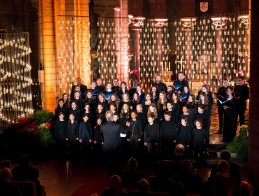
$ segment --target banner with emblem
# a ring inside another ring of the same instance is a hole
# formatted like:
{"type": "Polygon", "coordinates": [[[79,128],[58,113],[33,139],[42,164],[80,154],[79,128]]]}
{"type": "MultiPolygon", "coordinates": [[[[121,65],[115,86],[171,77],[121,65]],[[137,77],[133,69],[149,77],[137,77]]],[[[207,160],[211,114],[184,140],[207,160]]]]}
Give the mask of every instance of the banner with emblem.
{"type": "Polygon", "coordinates": [[[200,2],[200,11],[204,13],[205,12],[207,12],[209,7],[209,3],[207,2],[200,2]]]}
{"type": "Polygon", "coordinates": [[[195,15],[197,16],[201,16],[209,14],[212,14],[213,6],[213,0],[195,0],[195,15]]]}

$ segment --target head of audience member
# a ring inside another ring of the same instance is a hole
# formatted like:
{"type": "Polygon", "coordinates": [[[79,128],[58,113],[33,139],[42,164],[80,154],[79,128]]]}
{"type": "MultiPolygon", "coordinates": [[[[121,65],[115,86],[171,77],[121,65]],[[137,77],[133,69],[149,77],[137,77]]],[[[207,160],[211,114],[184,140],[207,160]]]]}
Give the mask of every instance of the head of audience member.
{"type": "Polygon", "coordinates": [[[187,159],[183,160],[181,163],[182,169],[184,172],[191,173],[193,172],[193,165],[191,161],[187,159]]]}
{"type": "Polygon", "coordinates": [[[132,157],[132,158],[129,159],[127,166],[129,171],[136,171],[138,167],[138,163],[136,159],[132,157]]]}
{"type": "Polygon", "coordinates": [[[147,194],[147,193],[149,189],[149,182],[144,178],[143,178],[139,180],[138,183],[138,192],[141,194],[139,195],[143,195],[147,194]]]}
{"type": "Polygon", "coordinates": [[[0,169],[0,180],[4,180],[9,181],[12,179],[12,173],[10,168],[5,167],[5,168],[0,169]]]}
{"type": "Polygon", "coordinates": [[[114,190],[114,195],[120,195],[120,192],[122,188],[122,185],[120,176],[116,175],[112,175],[114,176],[111,176],[110,181],[110,188],[114,190]]]}
{"type": "Polygon", "coordinates": [[[5,168],[11,168],[11,161],[9,160],[4,160],[0,162],[0,169],[3,168],[7,167],[5,168]]]}
{"type": "Polygon", "coordinates": [[[185,148],[183,144],[177,144],[175,148],[175,155],[184,155],[185,151],[185,148]]]}
{"type": "Polygon", "coordinates": [[[252,196],[253,194],[253,188],[251,184],[245,181],[242,181],[240,187],[239,192],[240,190],[240,196],[252,196]]]}
{"type": "Polygon", "coordinates": [[[222,152],[221,150],[220,157],[221,159],[226,161],[230,161],[231,155],[229,151],[227,150],[223,150],[222,152]]]}
{"type": "Polygon", "coordinates": [[[108,110],[107,112],[106,110],[106,118],[108,122],[112,122],[114,118],[114,115],[112,111],[108,110]]]}
{"type": "Polygon", "coordinates": [[[91,196],[99,196],[99,194],[97,193],[92,193],[91,196]]]}
{"type": "Polygon", "coordinates": [[[219,176],[220,175],[225,177],[229,177],[229,173],[230,167],[228,162],[224,160],[220,160],[218,163],[217,168],[219,176]]]}

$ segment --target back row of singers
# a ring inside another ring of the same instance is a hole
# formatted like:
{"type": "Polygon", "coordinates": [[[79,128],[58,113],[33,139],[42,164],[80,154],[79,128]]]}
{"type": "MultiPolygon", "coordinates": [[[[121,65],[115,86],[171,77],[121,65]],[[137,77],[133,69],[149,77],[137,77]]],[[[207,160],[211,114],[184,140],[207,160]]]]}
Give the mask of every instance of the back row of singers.
{"type": "MultiPolygon", "coordinates": [[[[122,100],[122,95],[126,92],[130,94],[130,99],[132,99],[132,94],[138,90],[138,93],[140,93],[141,89],[137,89],[138,88],[137,81],[134,82],[132,88],[128,89],[127,85],[125,82],[121,82],[120,86],[117,78],[113,79],[113,84],[109,83],[104,88],[103,83],[103,82],[101,78],[97,78],[96,81],[92,81],[89,89],[84,85],[81,82],[81,78],[77,78],[77,84],[73,85],[72,88],[70,96],[70,100],[73,100],[75,97],[75,92],[80,92],[80,98],[83,99],[87,98],[87,93],[89,90],[92,92],[93,96],[97,96],[101,93],[104,93],[105,95],[106,100],[108,100],[112,93],[116,93],[120,100],[121,98],[122,100]]],[[[162,76],[158,75],[155,76],[155,80],[150,89],[153,99],[157,99],[158,97],[159,92],[163,91],[165,92],[170,91],[171,93],[175,90],[179,92],[179,94],[183,92],[184,91],[184,87],[189,87],[188,82],[185,78],[183,72],[179,72],[178,75],[178,80],[176,80],[167,90],[167,87],[165,83],[161,82],[161,77],[162,76]]],[[[140,99],[144,100],[144,96],[143,95],[139,97],[141,98],[140,99]]],[[[141,88],[141,84],[140,87],[141,88]]]]}
{"type": "MultiPolygon", "coordinates": [[[[101,92],[95,96],[92,90],[88,90],[84,99],[82,97],[81,91],[77,90],[80,86],[75,86],[74,98],[72,100],[70,105],[69,103],[66,94],[63,95],[62,99],[59,100],[59,103],[56,109],[56,117],[61,110],[64,113],[67,119],[69,113],[73,113],[75,116],[77,121],[81,121],[81,117],[83,113],[92,113],[88,115],[92,116],[90,117],[101,116],[104,121],[104,113],[109,109],[116,112],[120,114],[122,113],[123,105],[126,103],[129,107],[130,110],[136,110],[136,105],[140,103],[143,105],[143,111],[146,117],[147,113],[151,104],[155,104],[156,110],[157,108],[158,121],[162,120],[163,116],[162,114],[166,109],[166,101],[173,101],[173,109],[177,115],[173,117],[178,120],[182,110],[182,106],[187,103],[189,98],[191,100],[189,104],[193,102],[195,106],[196,105],[194,96],[190,94],[189,90],[188,83],[184,78],[183,73],[178,73],[178,80],[174,82],[172,86],[167,86],[159,80],[161,80],[161,76],[156,76],[156,83],[151,86],[151,93],[144,93],[141,88],[141,84],[137,84],[135,89],[134,87],[128,90],[124,82],[121,83],[121,86],[117,92],[112,90],[108,97],[107,91],[101,92]]],[[[205,109],[211,114],[211,106],[213,103],[212,96],[205,84],[196,99],[197,103],[201,103],[205,105],[205,109]]],[[[110,83],[106,85],[111,87],[110,83]]],[[[112,86],[114,90],[116,86],[112,86]]],[[[99,78],[97,81],[101,81],[99,78]]],[[[193,107],[191,105],[191,110],[193,107]]]]}

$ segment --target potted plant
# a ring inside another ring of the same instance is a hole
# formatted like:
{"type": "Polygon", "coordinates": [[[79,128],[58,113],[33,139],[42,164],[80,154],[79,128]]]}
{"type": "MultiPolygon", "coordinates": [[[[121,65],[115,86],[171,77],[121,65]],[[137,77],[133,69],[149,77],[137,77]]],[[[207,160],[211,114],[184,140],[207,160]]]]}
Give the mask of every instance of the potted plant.
{"type": "Polygon", "coordinates": [[[248,127],[247,125],[243,125],[240,127],[240,131],[239,135],[234,138],[233,141],[229,143],[226,147],[226,149],[232,153],[236,153],[237,157],[238,158],[243,161],[247,161],[248,159],[248,127]]]}

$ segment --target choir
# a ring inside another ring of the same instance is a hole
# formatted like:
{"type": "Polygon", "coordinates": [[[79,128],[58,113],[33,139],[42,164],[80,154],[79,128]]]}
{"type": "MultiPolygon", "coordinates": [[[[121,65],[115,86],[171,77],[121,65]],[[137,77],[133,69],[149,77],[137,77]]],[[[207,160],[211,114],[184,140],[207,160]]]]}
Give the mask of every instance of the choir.
{"type": "MultiPolygon", "coordinates": [[[[73,85],[69,101],[68,96],[65,92],[59,100],[55,113],[56,123],[54,136],[60,146],[64,142],[72,149],[77,142],[87,148],[92,147],[101,150],[103,141],[103,135],[100,131],[101,124],[106,123],[105,112],[109,110],[114,114],[114,120],[120,127],[122,148],[132,155],[136,155],[139,144],[145,147],[148,154],[154,153],[158,151],[167,156],[172,154],[175,145],[180,143],[191,149],[197,157],[201,156],[204,151],[209,145],[211,116],[213,101],[212,94],[208,89],[208,85],[203,85],[196,98],[190,91],[188,83],[185,79],[184,74],[180,72],[176,81],[171,85],[167,86],[161,82],[161,77],[157,75],[152,86],[150,88],[150,93],[145,93],[142,89],[140,83],[133,86],[130,90],[124,81],[119,86],[117,77],[113,81],[113,86],[110,82],[104,88],[101,77],[92,82],[90,89],[81,83],[80,77],[77,81],[77,85],[73,85]]],[[[223,141],[228,142],[232,141],[235,136],[238,120],[237,116],[239,115],[240,124],[244,124],[244,117],[245,103],[249,96],[249,89],[244,83],[244,79],[239,76],[238,83],[234,88],[226,86],[226,80],[223,81],[223,85],[216,94],[219,119],[219,133],[223,133],[223,141]]]]}

